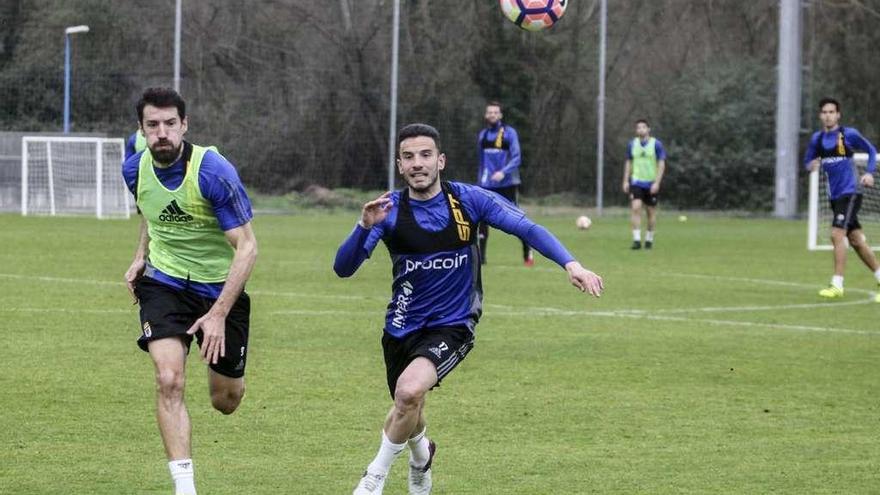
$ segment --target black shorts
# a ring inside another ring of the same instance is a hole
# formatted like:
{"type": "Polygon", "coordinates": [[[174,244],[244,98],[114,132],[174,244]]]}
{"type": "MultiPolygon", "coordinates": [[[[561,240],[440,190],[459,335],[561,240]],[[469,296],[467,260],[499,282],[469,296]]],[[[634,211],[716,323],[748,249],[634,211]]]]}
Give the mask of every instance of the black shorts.
{"type": "Polygon", "coordinates": [[[831,208],[833,212],[832,223],[832,227],[844,229],[848,232],[862,228],[857,217],[862,201],[862,194],[856,194],[854,195],[845,195],[830,201],[831,208]]]}
{"type": "MultiPolygon", "coordinates": [[[[148,352],[148,342],[155,340],[172,337],[181,337],[188,350],[194,337],[186,333],[196,320],[206,314],[214,303],[215,299],[206,298],[185,290],[178,290],[147,277],[142,277],[136,284],[135,292],[139,300],[142,334],[136,343],[143,350],[148,352]]],[[[225,320],[225,356],[219,358],[217,364],[210,364],[210,368],[222,375],[233,378],[243,377],[246,364],[249,329],[250,299],[246,293],[242,292],[225,320]]],[[[195,335],[198,345],[202,345],[203,333],[200,329],[195,335]]]]}
{"type": "Polygon", "coordinates": [[[383,331],[382,342],[389,390],[393,399],[398,378],[412,361],[418,357],[426,357],[437,367],[438,381],[434,386],[438,386],[444,377],[452,371],[465,357],[474,345],[474,334],[465,327],[438,327],[419,330],[398,339],[383,331]]]}
{"type": "Polygon", "coordinates": [[[650,188],[647,188],[635,185],[630,185],[630,200],[641,200],[645,205],[653,207],[657,206],[659,198],[657,194],[651,194],[650,188]]]}

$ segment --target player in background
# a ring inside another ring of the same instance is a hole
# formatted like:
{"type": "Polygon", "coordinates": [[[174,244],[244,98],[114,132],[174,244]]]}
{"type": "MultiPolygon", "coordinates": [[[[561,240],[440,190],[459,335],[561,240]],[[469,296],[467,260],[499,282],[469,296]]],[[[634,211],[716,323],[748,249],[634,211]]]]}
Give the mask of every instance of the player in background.
{"type": "Polygon", "coordinates": [[[333,270],[341,277],[351,277],[381,240],[389,250],[393,265],[392,296],[388,305],[382,340],[388,385],[393,403],[384,423],[379,450],[354,491],[354,495],[381,494],[391,465],[406,447],[410,449],[409,494],[427,494],[431,492],[431,468],[436,445],[426,437],[425,402],[427,392],[436,386],[463,360],[474,345],[474,330],[482,312],[482,295],[479,254],[476,244],[476,225],[482,222],[519,237],[566,270],[571,284],[597,298],[603,290],[603,279],[582,266],[549,231],[528,219],[522,211],[498,195],[476,186],[440,180],[440,173],[446,166],[446,157],[440,150],[440,136],[434,127],[423,124],[410,124],[398,132],[398,169],[407,186],[402,190],[387,193],[364,205],[359,221],[337,252],[333,270]]]}
{"type": "Polygon", "coordinates": [[[252,213],[249,200],[233,165],[214,149],[197,146],[183,140],[187,127],[185,102],[173,89],[149,88],[137,104],[139,123],[148,147],[124,161],[122,173],[142,216],[139,240],[133,261],[125,274],[126,283],[135,303],[139,303],[142,334],[137,343],[141,349],[148,352],[155,366],[156,392],[156,415],[177,495],[196,494],[191,447],[191,423],[184,400],[186,358],[193,338],[197,338],[201,356],[208,365],[209,390],[213,407],[224,414],[233,413],[242,401],[249,329],[250,299],[243,289],[256,260],[257,244],[251,226],[252,213]]]}
{"type": "MultiPolygon", "coordinates": [[[[811,138],[804,159],[805,168],[810,171],[817,170],[820,166],[827,179],[827,192],[833,215],[831,233],[833,248],[834,272],[829,287],[818,291],[821,297],[832,299],[844,296],[844,277],[847,254],[847,239],[862,261],[874,274],[880,288],[880,266],[862,230],[858,217],[863,195],[863,187],[874,187],[873,173],[876,169],[876,148],[854,128],[840,126],[840,103],[834,99],[825,97],[819,103],[819,117],[822,124],[822,130],[815,132],[811,138]],[[859,177],[855,162],[852,158],[854,150],[868,152],[867,172],[859,177]]],[[[880,290],[874,301],[880,302],[880,290]]]]}
{"type": "Polygon", "coordinates": [[[131,134],[126,141],[125,152],[125,160],[126,160],[135,154],[141,152],[146,149],[147,145],[146,138],[140,128],[131,134]]]}
{"type": "MultiPolygon", "coordinates": [[[[518,201],[518,189],[521,182],[519,172],[521,161],[521,151],[517,132],[514,128],[502,122],[502,105],[496,101],[491,101],[486,104],[484,119],[487,126],[478,133],[478,150],[479,156],[478,185],[500,195],[516,205],[518,201]]],[[[482,265],[487,262],[487,244],[489,233],[489,227],[485,222],[481,222],[478,227],[479,235],[479,244],[482,265]]],[[[522,242],[523,261],[526,266],[533,266],[533,255],[528,243],[522,242]]]]}
{"type": "Polygon", "coordinates": [[[646,119],[640,119],[635,122],[637,136],[628,143],[622,187],[624,193],[628,193],[631,201],[631,222],[633,241],[631,249],[641,249],[641,216],[642,206],[646,206],[647,224],[644,247],[649,250],[653,247],[657,213],[658,197],[666,166],[666,152],[661,142],[650,135],[650,127],[646,119]]]}

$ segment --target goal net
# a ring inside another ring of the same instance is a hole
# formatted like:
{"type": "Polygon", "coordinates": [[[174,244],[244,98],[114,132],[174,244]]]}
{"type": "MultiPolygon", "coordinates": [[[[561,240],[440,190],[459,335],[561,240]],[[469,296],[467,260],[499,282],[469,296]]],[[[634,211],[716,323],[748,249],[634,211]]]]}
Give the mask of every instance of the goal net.
{"type": "MultiPolygon", "coordinates": [[[[808,250],[831,250],[832,246],[830,238],[831,232],[832,213],[827,194],[827,179],[821,169],[810,173],[808,223],[808,250]]],[[[869,243],[875,251],[880,249],[880,180],[875,176],[875,187],[862,187],[863,197],[861,208],[858,214],[858,218],[869,243]]],[[[868,155],[864,153],[855,153],[853,158],[858,170],[859,177],[865,173],[868,155]]]]}
{"type": "Polygon", "coordinates": [[[128,218],[131,213],[130,194],[121,175],[121,167],[124,157],[125,140],[118,138],[61,137],[46,137],[26,136],[22,138],[21,177],[21,215],[64,215],[93,214],[100,218],[128,218]]]}

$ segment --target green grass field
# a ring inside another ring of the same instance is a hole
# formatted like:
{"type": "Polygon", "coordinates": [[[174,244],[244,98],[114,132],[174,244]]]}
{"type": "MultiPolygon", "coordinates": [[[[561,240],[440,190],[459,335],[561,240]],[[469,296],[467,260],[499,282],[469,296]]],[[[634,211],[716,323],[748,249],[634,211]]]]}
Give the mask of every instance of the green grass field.
{"type": "MultiPolygon", "coordinates": [[[[685,224],[668,215],[662,218],[654,251],[631,252],[626,218],[598,218],[589,232],[576,231],[572,216],[537,216],[590,268],[604,276],[607,293],[596,301],[571,288],[563,271],[542,257],[531,270],[520,265],[518,241],[495,231],[490,240],[490,265],[484,270],[485,310],[474,351],[428,400],[429,435],[439,443],[434,473],[436,494],[711,494],[722,493],[851,494],[880,493],[880,305],[869,302],[877,287],[870,274],[851,253],[844,301],[821,302],[815,292],[830,279],[831,254],[806,252],[804,222],[691,216],[685,224]]],[[[171,485],[154,417],[152,364],[134,343],[139,333],[138,316],[121,281],[136,244],[137,221],[104,221],[82,218],[29,218],[0,215],[0,379],[4,395],[0,424],[0,494],[170,494],[171,485]]],[[[354,224],[356,213],[258,217],[255,222],[261,253],[249,287],[253,308],[246,397],[236,414],[226,418],[209,407],[205,367],[193,354],[188,365],[187,399],[194,426],[193,440],[197,484],[201,494],[349,494],[374,454],[389,403],[379,342],[390,278],[390,263],[382,245],[352,279],[337,279],[331,268],[336,248],[354,224]]],[[[402,457],[392,471],[385,494],[406,494],[406,461],[402,457]]]]}

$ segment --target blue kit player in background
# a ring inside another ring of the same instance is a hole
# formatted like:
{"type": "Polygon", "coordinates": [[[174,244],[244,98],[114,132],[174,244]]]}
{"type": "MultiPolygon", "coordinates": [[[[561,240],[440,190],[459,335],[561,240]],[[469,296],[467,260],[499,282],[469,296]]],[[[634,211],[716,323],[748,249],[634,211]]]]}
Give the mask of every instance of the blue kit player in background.
{"type": "Polygon", "coordinates": [[[126,142],[125,151],[125,160],[126,160],[135,154],[143,151],[146,149],[147,145],[146,139],[142,131],[139,129],[130,135],[126,142]]]}
{"type": "Polygon", "coordinates": [[[338,250],[333,270],[341,277],[351,277],[381,240],[388,248],[393,264],[392,296],[388,304],[382,340],[388,385],[393,403],[385,421],[379,450],[354,491],[354,495],[381,494],[392,462],[408,446],[410,450],[409,494],[427,494],[431,492],[431,468],[436,445],[426,437],[424,410],[426,395],[463,360],[474,345],[474,330],[482,312],[481,268],[476,240],[476,224],[483,222],[520,238],[565,269],[572,284],[582,291],[598,297],[603,289],[602,279],[582,266],[550,232],[530,220],[514,205],[498,195],[476,186],[440,180],[440,171],[445,168],[446,158],[440,151],[440,138],[436,128],[423,124],[410,124],[398,132],[398,168],[407,186],[403,190],[387,193],[365,204],[357,225],[338,250]]]}
{"type": "MultiPolygon", "coordinates": [[[[478,135],[479,168],[478,173],[478,185],[499,194],[516,206],[520,181],[519,168],[521,164],[521,154],[518,134],[514,128],[502,122],[502,105],[496,101],[490,101],[486,106],[484,117],[486,126],[478,135]]],[[[487,263],[487,244],[489,233],[488,225],[481,221],[478,227],[481,263],[487,263]]],[[[526,266],[533,266],[534,261],[530,246],[523,240],[523,261],[526,266]]]]}
{"type": "MultiPolygon", "coordinates": [[[[858,214],[862,201],[862,188],[874,186],[873,174],[876,169],[876,148],[855,129],[838,125],[841,117],[839,102],[832,98],[823,98],[819,103],[819,115],[823,129],[814,133],[810,140],[804,159],[805,168],[811,171],[821,168],[826,175],[828,187],[827,192],[833,214],[831,236],[833,247],[834,271],[830,286],[819,291],[820,296],[830,299],[844,297],[844,276],[847,253],[846,238],[862,261],[874,274],[880,288],[880,266],[863,232],[858,219],[858,214]],[[854,150],[868,152],[867,172],[859,177],[856,165],[852,157],[854,150]]],[[[880,302],[880,290],[874,301],[880,302]]]]}
{"type": "Polygon", "coordinates": [[[134,258],[125,275],[127,286],[135,302],[140,304],[141,335],[136,344],[148,353],[155,367],[156,395],[156,415],[176,495],[196,495],[191,447],[191,425],[184,399],[186,358],[193,339],[197,339],[201,356],[208,364],[209,391],[213,407],[225,415],[236,411],[244,394],[244,382],[250,315],[250,299],[243,289],[256,260],[257,246],[251,224],[252,214],[251,205],[234,166],[214,149],[197,146],[182,139],[188,128],[185,101],[171,88],[149,88],[137,104],[138,119],[147,147],[124,161],[122,172],[125,182],[135,198],[141,217],[140,235],[134,258]]]}
{"type": "Polygon", "coordinates": [[[649,250],[653,247],[660,187],[666,168],[666,153],[661,142],[650,135],[650,127],[646,119],[638,119],[636,123],[636,137],[628,143],[622,189],[624,193],[628,193],[631,201],[631,222],[633,241],[631,248],[635,250],[641,249],[641,214],[642,206],[646,206],[647,226],[644,247],[649,250]]]}

